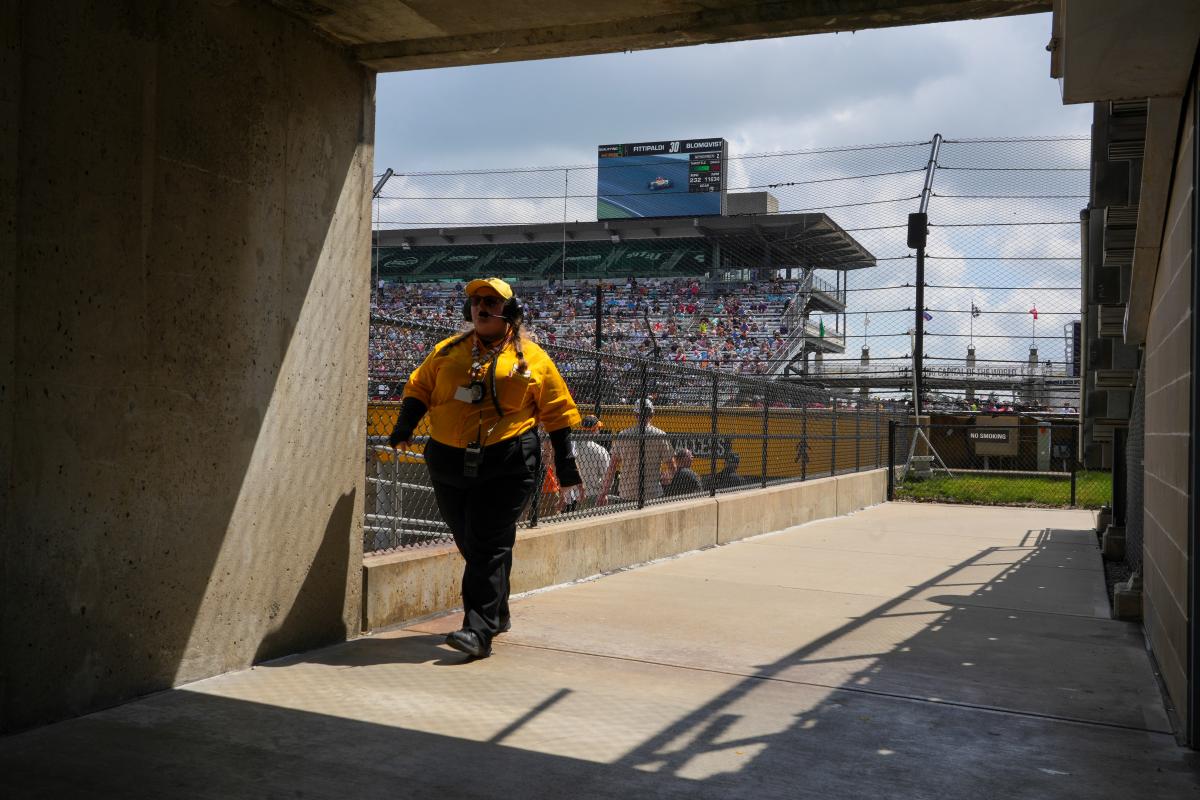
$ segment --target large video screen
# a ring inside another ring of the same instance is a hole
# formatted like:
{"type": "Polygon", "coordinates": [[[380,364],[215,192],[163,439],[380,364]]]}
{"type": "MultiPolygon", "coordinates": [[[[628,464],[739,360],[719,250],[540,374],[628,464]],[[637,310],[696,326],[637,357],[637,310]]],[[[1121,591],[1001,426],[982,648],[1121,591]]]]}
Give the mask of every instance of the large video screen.
{"type": "Polygon", "coordinates": [[[721,215],[724,208],[727,143],[723,138],[600,145],[598,151],[597,219],[721,215]]]}

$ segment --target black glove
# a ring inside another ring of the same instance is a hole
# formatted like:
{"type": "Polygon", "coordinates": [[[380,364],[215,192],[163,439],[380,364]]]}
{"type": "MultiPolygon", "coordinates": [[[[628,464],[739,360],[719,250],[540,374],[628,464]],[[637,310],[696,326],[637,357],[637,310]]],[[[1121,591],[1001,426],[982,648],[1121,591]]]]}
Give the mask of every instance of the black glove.
{"type": "Polygon", "coordinates": [[[555,473],[562,488],[579,485],[583,482],[577,467],[574,447],[570,437],[571,429],[566,427],[549,433],[554,453],[555,473]]]}
{"type": "Polygon", "coordinates": [[[411,440],[416,427],[427,410],[426,404],[413,397],[406,397],[403,401],[399,412],[397,421],[389,437],[389,445],[394,448],[400,443],[411,440]]]}

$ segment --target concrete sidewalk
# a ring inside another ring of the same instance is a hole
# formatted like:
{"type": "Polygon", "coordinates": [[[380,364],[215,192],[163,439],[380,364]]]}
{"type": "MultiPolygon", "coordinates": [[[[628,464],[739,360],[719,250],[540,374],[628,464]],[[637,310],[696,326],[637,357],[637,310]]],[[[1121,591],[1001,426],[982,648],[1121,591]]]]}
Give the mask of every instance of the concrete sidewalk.
{"type": "Polygon", "coordinates": [[[497,641],[494,657],[474,663],[440,644],[442,633],[457,626],[457,615],[226,675],[93,715],[0,741],[0,794],[7,797],[132,797],[545,798],[640,797],[733,798],[1192,798],[1200,794],[1200,755],[1176,745],[1137,625],[1109,620],[1102,568],[1088,512],[891,504],[522,598],[513,604],[514,628],[497,641]]]}

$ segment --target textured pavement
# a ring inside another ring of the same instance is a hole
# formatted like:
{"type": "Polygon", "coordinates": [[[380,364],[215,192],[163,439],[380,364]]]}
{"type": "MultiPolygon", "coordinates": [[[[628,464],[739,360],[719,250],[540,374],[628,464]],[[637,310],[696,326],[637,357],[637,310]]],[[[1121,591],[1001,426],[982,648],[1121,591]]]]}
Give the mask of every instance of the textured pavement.
{"type": "Polygon", "coordinates": [[[1102,567],[1088,512],[890,504],[521,598],[513,603],[513,631],[498,639],[493,657],[475,663],[440,644],[443,633],[457,627],[457,614],[264,665],[0,741],[0,794],[6,797],[344,797],[543,798],[616,797],[757,798],[1193,798],[1200,795],[1200,755],[1177,746],[1137,625],[1109,620],[1102,567]]]}

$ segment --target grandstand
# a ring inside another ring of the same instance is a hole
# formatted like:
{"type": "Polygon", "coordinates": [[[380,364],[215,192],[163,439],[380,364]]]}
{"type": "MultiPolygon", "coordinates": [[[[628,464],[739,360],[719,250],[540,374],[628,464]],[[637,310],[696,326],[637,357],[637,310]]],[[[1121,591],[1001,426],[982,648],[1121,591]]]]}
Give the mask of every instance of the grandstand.
{"type": "MultiPolygon", "coordinates": [[[[605,350],[748,374],[806,373],[810,356],[845,352],[846,272],[875,266],[875,257],[824,213],[801,213],[613,220],[575,223],[376,230],[375,234],[376,312],[457,326],[463,281],[485,274],[497,274],[512,283],[526,304],[529,330],[543,341],[587,348],[595,346],[595,303],[603,305],[602,343],[605,350]]],[[[422,356],[400,343],[374,340],[371,373],[382,381],[403,379],[411,361],[422,356]]]]}

